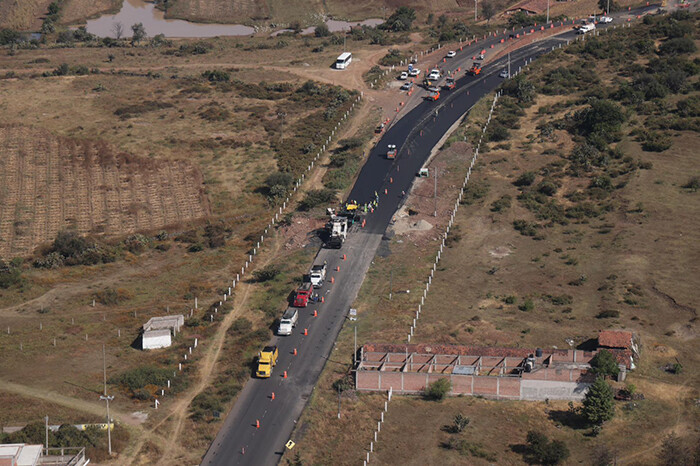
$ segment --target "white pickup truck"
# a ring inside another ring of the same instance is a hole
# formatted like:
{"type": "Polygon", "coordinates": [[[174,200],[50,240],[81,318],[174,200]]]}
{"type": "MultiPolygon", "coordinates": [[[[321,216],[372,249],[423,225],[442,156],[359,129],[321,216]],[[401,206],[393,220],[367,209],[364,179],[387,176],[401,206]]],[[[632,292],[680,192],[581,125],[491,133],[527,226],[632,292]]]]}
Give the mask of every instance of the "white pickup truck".
{"type": "Polygon", "coordinates": [[[579,27],[577,31],[577,34],[585,34],[592,31],[596,29],[596,27],[594,23],[588,23],[579,27]]]}
{"type": "Polygon", "coordinates": [[[284,313],[280,321],[277,331],[278,335],[282,335],[286,336],[291,335],[294,327],[295,327],[298,320],[298,310],[294,308],[288,308],[284,313]]]}
{"type": "Polygon", "coordinates": [[[327,265],[324,261],[324,264],[312,266],[310,273],[310,280],[314,288],[318,288],[322,287],[326,277],[327,265]]]}

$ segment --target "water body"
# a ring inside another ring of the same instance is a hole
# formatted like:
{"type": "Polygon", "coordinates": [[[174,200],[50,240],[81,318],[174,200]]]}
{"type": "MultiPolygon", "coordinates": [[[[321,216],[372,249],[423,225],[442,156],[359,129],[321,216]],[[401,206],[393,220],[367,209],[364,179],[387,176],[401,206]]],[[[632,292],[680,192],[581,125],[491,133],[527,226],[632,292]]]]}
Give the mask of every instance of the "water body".
{"type": "MultiPolygon", "coordinates": [[[[142,23],[149,37],[162,34],[170,38],[202,38],[220,36],[245,36],[255,34],[255,29],[250,26],[225,24],[196,23],[183,20],[171,19],[166,19],[162,10],[157,9],[153,3],[148,3],[142,0],[124,0],[122,8],[116,15],[104,15],[96,19],[88,20],[86,27],[87,31],[100,37],[107,37],[116,38],[115,24],[120,23],[122,27],[122,37],[130,37],[132,33],[131,26],[137,23],[142,23]]],[[[384,22],[380,19],[370,19],[356,23],[334,20],[327,20],[326,24],[331,32],[348,31],[351,27],[359,25],[376,26],[384,22]]],[[[303,29],[302,34],[314,34],[314,27],[303,29]]],[[[271,34],[275,35],[289,30],[283,29],[271,34]]]]}
{"type": "Polygon", "coordinates": [[[154,4],[145,2],[141,0],[124,0],[122,8],[116,15],[105,15],[95,19],[87,21],[87,31],[100,37],[108,37],[117,38],[113,27],[117,23],[121,23],[123,30],[122,37],[131,37],[131,25],[142,22],[149,38],[159,34],[163,34],[167,37],[192,38],[200,38],[220,36],[238,36],[251,35],[255,32],[254,28],[242,25],[198,23],[173,19],[165,19],[163,11],[155,8],[154,4]]]}

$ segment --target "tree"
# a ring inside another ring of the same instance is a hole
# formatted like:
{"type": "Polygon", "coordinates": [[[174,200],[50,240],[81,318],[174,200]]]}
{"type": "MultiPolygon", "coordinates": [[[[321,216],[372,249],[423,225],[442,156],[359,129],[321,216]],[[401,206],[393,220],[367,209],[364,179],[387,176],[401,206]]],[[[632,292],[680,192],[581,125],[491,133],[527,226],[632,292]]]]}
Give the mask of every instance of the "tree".
{"type": "Polygon", "coordinates": [[[482,2],[482,13],[487,20],[487,22],[491,22],[490,21],[495,14],[496,13],[496,9],[494,4],[492,1],[482,2]]]}
{"type": "Polygon", "coordinates": [[[137,44],[147,36],[145,28],[142,23],[137,23],[133,25],[132,24],[131,28],[133,32],[132,39],[132,43],[139,45],[137,44]]]}
{"type": "Polygon", "coordinates": [[[331,33],[328,27],[325,23],[319,25],[315,27],[314,33],[316,37],[326,37],[330,35],[331,35],[331,33]]]}
{"type": "Polygon", "coordinates": [[[615,413],[614,409],[613,392],[612,387],[607,383],[603,377],[598,377],[589,389],[584,398],[582,413],[585,419],[592,425],[600,425],[613,418],[615,413]]]}
{"type": "Polygon", "coordinates": [[[116,39],[118,40],[122,38],[124,33],[123,28],[123,26],[121,22],[114,22],[112,26],[112,31],[116,39]]]}
{"type": "Polygon", "coordinates": [[[673,432],[672,432],[666,436],[662,443],[661,448],[658,454],[658,457],[662,465],[667,466],[689,466],[692,464],[691,453],[678,436],[673,432]]]}
{"type": "Polygon", "coordinates": [[[54,16],[58,14],[60,10],[59,4],[55,1],[51,3],[50,3],[48,7],[48,14],[52,16],[54,16]]]}
{"type": "Polygon", "coordinates": [[[438,401],[443,400],[450,391],[452,387],[450,379],[446,378],[441,378],[429,384],[425,391],[425,397],[431,400],[438,401]]]}
{"type": "Polygon", "coordinates": [[[416,18],[415,10],[409,7],[401,6],[388,18],[386,22],[381,25],[380,28],[396,32],[401,31],[407,31],[411,29],[413,22],[416,18]]]}
{"type": "Polygon", "coordinates": [[[599,0],[598,3],[600,10],[606,12],[606,14],[610,14],[612,12],[619,11],[620,9],[619,5],[613,0],[599,0]],[[608,11],[608,6],[609,4],[610,11],[608,11]]]}
{"type": "MultiPolygon", "coordinates": [[[[599,376],[606,377],[608,376],[615,377],[619,374],[619,368],[614,356],[609,350],[602,349],[591,359],[590,364],[592,368],[592,372],[599,376]]],[[[600,188],[604,186],[596,186],[600,188]]]]}

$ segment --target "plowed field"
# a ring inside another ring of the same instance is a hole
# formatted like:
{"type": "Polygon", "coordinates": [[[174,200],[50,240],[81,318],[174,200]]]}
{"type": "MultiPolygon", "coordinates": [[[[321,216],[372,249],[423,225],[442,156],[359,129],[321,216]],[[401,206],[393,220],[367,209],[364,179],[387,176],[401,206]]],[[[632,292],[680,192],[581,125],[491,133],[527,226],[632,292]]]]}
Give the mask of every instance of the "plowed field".
{"type": "Polygon", "coordinates": [[[45,130],[22,126],[0,126],[0,182],[0,258],[27,255],[38,245],[52,240],[61,229],[74,229],[81,233],[115,235],[160,228],[166,225],[202,217],[208,215],[208,206],[202,188],[202,178],[199,170],[188,162],[173,160],[151,160],[120,153],[104,142],[84,141],[58,137],[45,130]]]}

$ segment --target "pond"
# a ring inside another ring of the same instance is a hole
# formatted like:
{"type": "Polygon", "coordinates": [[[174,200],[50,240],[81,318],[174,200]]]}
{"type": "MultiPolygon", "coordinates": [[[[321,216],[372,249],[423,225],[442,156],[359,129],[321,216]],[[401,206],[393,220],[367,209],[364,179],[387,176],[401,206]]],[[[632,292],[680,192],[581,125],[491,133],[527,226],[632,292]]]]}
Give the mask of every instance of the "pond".
{"type": "Polygon", "coordinates": [[[145,2],[141,0],[124,0],[122,8],[116,15],[104,15],[96,19],[87,21],[87,31],[100,37],[109,37],[116,38],[116,24],[121,24],[122,30],[122,37],[130,37],[132,33],[131,26],[137,23],[142,23],[149,38],[162,33],[165,37],[200,38],[220,36],[235,36],[250,35],[256,32],[254,28],[242,25],[198,23],[174,19],[166,19],[162,10],[156,9],[154,4],[145,2]]]}
{"type": "MultiPolygon", "coordinates": [[[[255,28],[243,25],[198,23],[175,19],[166,19],[163,11],[155,8],[155,4],[146,2],[142,0],[124,0],[122,8],[116,15],[104,15],[96,19],[88,20],[86,27],[87,31],[100,37],[106,37],[117,38],[117,24],[121,25],[121,37],[128,37],[132,36],[131,25],[138,23],[142,23],[149,37],[161,34],[170,38],[202,38],[220,36],[243,36],[255,34],[255,28]]],[[[348,31],[353,26],[359,25],[376,26],[384,22],[380,19],[370,19],[360,22],[348,22],[329,19],[325,22],[331,32],[348,31]]],[[[302,31],[302,34],[313,34],[315,27],[308,27],[302,31]]],[[[271,33],[275,35],[289,30],[284,29],[271,33]]]]}

